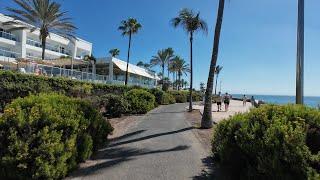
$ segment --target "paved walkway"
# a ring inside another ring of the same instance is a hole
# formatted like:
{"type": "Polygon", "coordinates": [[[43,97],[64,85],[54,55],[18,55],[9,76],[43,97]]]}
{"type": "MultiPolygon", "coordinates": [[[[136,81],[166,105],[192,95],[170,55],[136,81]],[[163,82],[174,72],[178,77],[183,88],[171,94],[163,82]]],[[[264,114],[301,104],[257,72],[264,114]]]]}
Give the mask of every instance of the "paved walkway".
{"type": "MultiPolygon", "coordinates": [[[[212,104],[212,114],[214,122],[218,123],[219,122],[224,119],[228,118],[228,117],[236,114],[237,113],[241,113],[249,111],[252,106],[251,103],[247,102],[246,106],[243,106],[243,102],[241,101],[231,100],[230,102],[229,111],[227,112],[225,112],[225,107],[223,103],[222,106],[222,110],[221,112],[217,112],[217,107],[216,103],[214,104],[212,104]]],[[[195,105],[194,104],[193,109],[200,110],[200,113],[203,114],[203,105],[195,105]]]]}
{"type": "Polygon", "coordinates": [[[200,174],[203,166],[202,159],[208,155],[195,136],[190,125],[186,122],[184,113],[186,104],[176,104],[174,105],[162,106],[154,110],[145,116],[142,117],[139,123],[136,127],[131,129],[124,135],[117,138],[105,149],[101,149],[96,157],[91,161],[92,165],[81,169],[74,173],[69,179],[99,179],[122,180],[156,180],[160,179],[167,180],[178,180],[191,179],[200,174]]]}

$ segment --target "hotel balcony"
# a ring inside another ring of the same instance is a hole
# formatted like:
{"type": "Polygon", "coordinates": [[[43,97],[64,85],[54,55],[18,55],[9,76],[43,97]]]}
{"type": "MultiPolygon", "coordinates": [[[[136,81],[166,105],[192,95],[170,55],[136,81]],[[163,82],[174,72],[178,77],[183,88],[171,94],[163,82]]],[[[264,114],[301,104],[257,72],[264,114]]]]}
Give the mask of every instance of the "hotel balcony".
{"type": "Polygon", "coordinates": [[[10,33],[2,31],[0,31],[0,37],[6,39],[14,41],[18,41],[17,40],[16,36],[10,33]]]}
{"type": "MultiPolygon", "coordinates": [[[[46,44],[46,50],[52,51],[58,53],[65,55],[71,56],[70,55],[72,54],[67,50],[60,49],[60,47],[59,46],[55,46],[51,44],[47,43],[46,44]]],[[[28,38],[27,41],[27,43],[28,45],[40,48],[42,48],[42,46],[41,42],[33,40],[28,38]]]]}

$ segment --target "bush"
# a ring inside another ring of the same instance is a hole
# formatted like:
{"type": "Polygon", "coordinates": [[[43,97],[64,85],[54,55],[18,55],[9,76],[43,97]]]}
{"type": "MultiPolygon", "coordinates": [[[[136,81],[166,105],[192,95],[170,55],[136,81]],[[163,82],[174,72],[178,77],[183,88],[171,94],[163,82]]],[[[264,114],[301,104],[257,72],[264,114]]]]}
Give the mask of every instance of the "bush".
{"type": "Polygon", "coordinates": [[[99,145],[106,141],[107,136],[112,130],[111,125],[105,121],[99,113],[87,102],[80,100],[70,98],[62,95],[52,94],[41,94],[39,95],[32,95],[22,99],[20,98],[15,100],[5,108],[5,112],[0,118],[0,177],[4,179],[59,179],[63,177],[80,162],[88,158],[91,154],[93,149],[97,149],[99,145]]]}
{"type": "Polygon", "coordinates": [[[126,98],[129,104],[129,112],[133,114],[142,114],[146,113],[154,108],[155,100],[155,96],[148,92],[144,90],[140,89],[135,89],[131,90],[125,94],[125,98],[126,98]]]}
{"type": "Polygon", "coordinates": [[[163,91],[159,89],[154,88],[154,89],[147,90],[149,91],[149,92],[155,96],[155,106],[162,105],[174,104],[175,102],[175,98],[170,94],[163,91]]]}
{"type": "Polygon", "coordinates": [[[214,128],[214,134],[212,144],[212,148],[214,156],[221,168],[225,169],[237,179],[320,179],[320,153],[319,141],[320,113],[318,110],[301,106],[289,105],[283,106],[269,105],[265,105],[248,113],[235,115],[227,120],[220,123],[214,128]]]}
{"type": "Polygon", "coordinates": [[[174,97],[176,102],[179,103],[186,103],[188,98],[188,91],[169,91],[170,94],[174,97]]]}
{"type": "Polygon", "coordinates": [[[13,100],[19,97],[25,97],[30,94],[47,93],[54,92],[58,93],[62,93],[68,96],[77,97],[81,97],[83,98],[89,96],[100,96],[111,93],[119,95],[123,94],[127,92],[132,89],[138,88],[134,86],[114,85],[87,83],[79,81],[61,78],[50,78],[42,76],[38,76],[16,73],[9,71],[0,71],[0,112],[3,112],[5,105],[9,103],[13,100]]]}
{"type": "Polygon", "coordinates": [[[122,96],[120,95],[108,94],[99,98],[99,102],[100,106],[104,108],[104,110],[105,114],[109,117],[121,117],[121,115],[126,113],[128,110],[128,103],[126,99],[122,96]]]}

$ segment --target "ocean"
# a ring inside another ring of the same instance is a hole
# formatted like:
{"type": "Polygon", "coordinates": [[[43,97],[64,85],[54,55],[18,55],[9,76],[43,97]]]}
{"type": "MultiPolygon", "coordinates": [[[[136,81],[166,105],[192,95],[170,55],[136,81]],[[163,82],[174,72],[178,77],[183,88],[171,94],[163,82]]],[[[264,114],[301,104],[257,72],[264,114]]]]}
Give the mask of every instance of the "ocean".
{"type": "MultiPolygon", "coordinates": [[[[282,104],[295,103],[295,96],[289,96],[271,95],[253,95],[254,96],[256,100],[261,100],[267,103],[278,104],[282,104]]],[[[306,105],[312,107],[318,107],[319,104],[320,106],[320,97],[305,96],[304,99],[305,106],[306,105]]],[[[242,98],[243,95],[235,94],[231,96],[238,98],[242,98]]],[[[252,95],[247,95],[246,95],[248,99],[250,99],[252,95]]]]}

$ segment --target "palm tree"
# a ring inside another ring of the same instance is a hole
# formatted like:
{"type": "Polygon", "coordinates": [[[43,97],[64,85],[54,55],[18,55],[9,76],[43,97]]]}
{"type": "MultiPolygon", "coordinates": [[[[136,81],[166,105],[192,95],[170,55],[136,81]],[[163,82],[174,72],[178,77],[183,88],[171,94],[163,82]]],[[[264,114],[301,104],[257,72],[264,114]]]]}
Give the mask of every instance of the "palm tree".
{"type": "Polygon", "coordinates": [[[25,22],[34,26],[31,30],[32,31],[39,29],[40,33],[39,38],[41,42],[42,52],[42,60],[45,59],[46,39],[49,35],[51,31],[52,32],[60,35],[71,40],[75,38],[74,36],[76,28],[70,20],[72,20],[66,16],[66,12],[61,12],[61,5],[57,3],[50,0],[13,0],[19,8],[18,9],[12,8],[7,8],[8,11],[12,13],[10,16],[17,20],[25,22]]]}
{"type": "Polygon", "coordinates": [[[151,70],[150,67],[151,65],[147,63],[142,62],[144,61],[139,61],[136,65],[140,67],[144,68],[150,71],[151,70]]]}
{"type": "Polygon", "coordinates": [[[87,74],[89,70],[89,65],[92,64],[92,74],[96,75],[95,74],[96,68],[95,69],[96,63],[96,58],[92,55],[88,55],[84,56],[84,61],[88,62],[87,63],[87,74]]]}
{"type": "Polygon", "coordinates": [[[219,75],[223,68],[223,67],[218,65],[215,70],[216,77],[215,88],[215,95],[217,94],[216,90],[217,92],[218,80],[219,75]]]}
{"type": "Polygon", "coordinates": [[[162,49],[164,50],[159,50],[157,53],[157,55],[153,56],[151,60],[150,61],[150,65],[153,66],[159,65],[161,67],[162,71],[162,81],[163,79],[162,87],[164,83],[164,81],[165,67],[169,60],[170,60],[171,56],[170,52],[166,49],[162,49]]]}
{"type": "Polygon", "coordinates": [[[181,26],[189,35],[190,41],[190,81],[189,100],[190,98],[189,107],[189,112],[193,111],[192,106],[192,101],[193,81],[193,37],[195,32],[200,31],[207,32],[208,30],[206,22],[200,18],[200,13],[195,14],[192,10],[186,9],[182,9],[179,13],[178,17],[175,17],[172,21],[172,25],[175,27],[181,26]]]}
{"type": "Polygon", "coordinates": [[[113,57],[119,56],[120,52],[120,50],[116,48],[115,49],[111,49],[109,52],[112,58],[113,57]]]}
{"type": "Polygon", "coordinates": [[[204,110],[201,122],[201,127],[204,128],[211,128],[213,124],[212,117],[212,98],[213,84],[216,67],[218,56],[219,48],[220,36],[222,24],[223,19],[224,11],[225,0],[219,0],[218,11],[215,29],[214,36],[213,48],[208,78],[206,91],[205,95],[205,99],[204,110]]]}
{"type": "Polygon", "coordinates": [[[186,64],[186,63],[183,59],[178,56],[174,56],[176,57],[174,58],[172,63],[173,63],[175,67],[175,71],[176,71],[178,76],[178,80],[176,81],[177,83],[178,90],[180,90],[181,86],[181,77],[184,73],[186,76],[189,71],[190,73],[190,69],[188,64],[186,64]]]}
{"type": "Polygon", "coordinates": [[[119,30],[121,31],[123,36],[129,36],[128,54],[127,59],[126,74],[125,81],[125,85],[127,85],[128,81],[128,71],[130,59],[130,51],[131,47],[132,35],[137,34],[138,32],[142,27],[142,26],[137,20],[133,18],[129,18],[128,20],[125,20],[121,22],[121,24],[118,29],[119,30]]]}
{"type": "Polygon", "coordinates": [[[170,64],[173,57],[174,59],[174,50],[171,48],[167,48],[166,51],[168,58],[167,62],[167,66],[168,76],[167,76],[169,79],[170,75],[170,64]]]}
{"type": "Polygon", "coordinates": [[[296,79],[296,103],[299,104],[303,104],[304,98],[304,0],[299,0],[298,3],[298,23],[297,42],[297,60],[296,79]]]}

